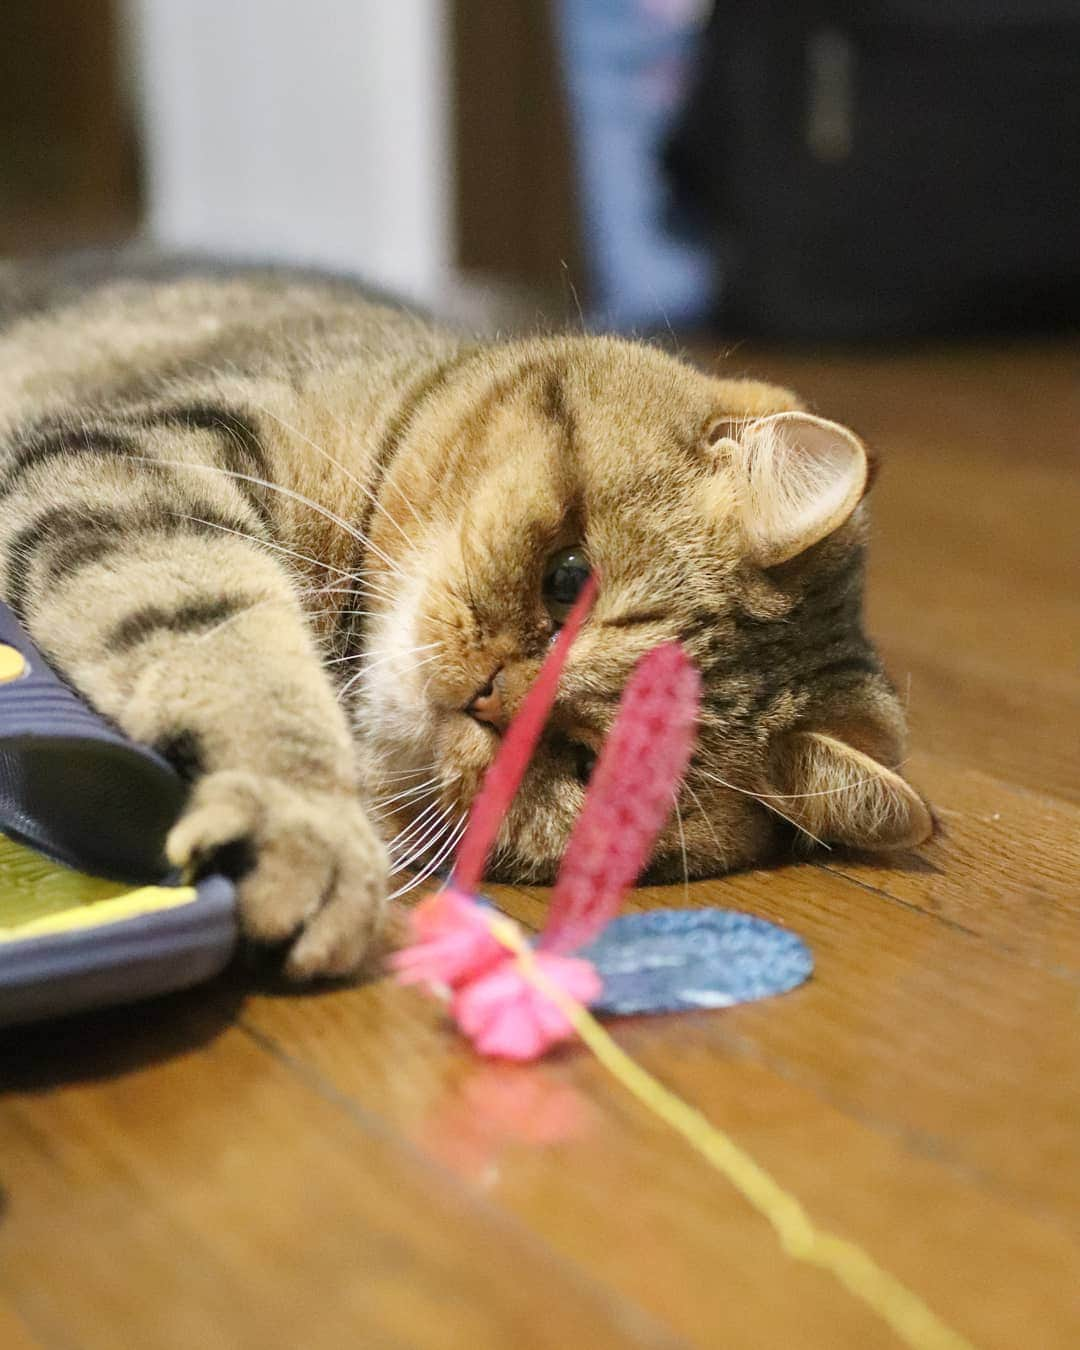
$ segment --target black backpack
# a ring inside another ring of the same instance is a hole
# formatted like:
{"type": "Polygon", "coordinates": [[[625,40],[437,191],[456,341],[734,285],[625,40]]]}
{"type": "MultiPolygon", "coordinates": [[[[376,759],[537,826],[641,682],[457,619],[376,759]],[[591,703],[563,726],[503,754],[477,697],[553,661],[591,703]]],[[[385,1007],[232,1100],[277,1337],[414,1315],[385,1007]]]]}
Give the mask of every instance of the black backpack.
{"type": "Polygon", "coordinates": [[[880,337],[1010,326],[1055,326],[1080,314],[1080,0],[872,0],[842,4],[818,0],[730,0],[718,5],[704,34],[701,60],[688,104],[670,148],[669,163],[683,199],[702,213],[721,262],[723,326],[779,336],[811,338],[880,337]]]}

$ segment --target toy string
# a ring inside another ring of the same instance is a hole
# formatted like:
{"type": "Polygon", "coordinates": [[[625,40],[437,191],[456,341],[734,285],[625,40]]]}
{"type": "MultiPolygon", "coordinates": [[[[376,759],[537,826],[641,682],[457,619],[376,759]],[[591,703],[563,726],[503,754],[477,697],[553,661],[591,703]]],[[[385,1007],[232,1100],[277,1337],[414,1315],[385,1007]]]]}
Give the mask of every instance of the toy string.
{"type": "Polygon", "coordinates": [[[487,920],[494,936],[516,956],[521,975],[560,1009],[601,1065],[647,1109],[678,1133],[741,1193],[751,1206],[770,1223],[788,1256],[828,1271],[851,1294],[887,1324],[910,1350],[975,1350],[971,1342],[940,1319],[918,1295],[880,1265],[858,1244],[817,1226],[796,1197],[784,1189],[755,1159],[698,1111],[662,1085],[620,1047],[588,1010],[546,977],[516,925],[501,916],[487,920]]]}

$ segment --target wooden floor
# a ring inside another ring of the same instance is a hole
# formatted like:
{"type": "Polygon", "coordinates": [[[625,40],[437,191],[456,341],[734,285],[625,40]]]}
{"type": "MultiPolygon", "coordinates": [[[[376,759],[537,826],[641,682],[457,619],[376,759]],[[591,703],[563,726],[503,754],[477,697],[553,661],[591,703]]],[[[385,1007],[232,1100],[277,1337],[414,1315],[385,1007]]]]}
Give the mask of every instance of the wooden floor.
{"type": "MultiPolygon", "coordinates": [[[[827,415],[849,420],[881,450],[870,617],[910,708],[916,746],[906,770],[936,803],[945,831],[930,847],[887,868],[840,857],[691,887],[690,902],[736,907],[787,923],[811,943],[818,966],[812,982],[792,995],[731,1011],[617,1024],[620,1043],[757,1157],[824,1224],[857,1241],[980,1347],[1080,1346],[1080,549],[1080,363],[1075,346],[1035,343],[825,359],[736,351],[735,365],[794,383],[827,415]]],[[[386,983],[304,997],[259,992],[252,978],[236,971],[218,985],[144,1006],[7,1037],[0,1046],[8,1092],[0,1105],[0,1346],[16,1348],[314,1347],[526,1350],[530,1347],[892,1347],[898,1342],[830,1277],[786,1258],[766,1224],[704,1163],[624,1095],[584,1051],[521,1069],[476,1061],[447,1030],[434,1003],[386,983]]],[[[528,922],[542,914],[543,893],[501,888],[499,902],[528,922]]],[[[638,892],[636,905],[681,903],[681,888],[638,892]]]]}

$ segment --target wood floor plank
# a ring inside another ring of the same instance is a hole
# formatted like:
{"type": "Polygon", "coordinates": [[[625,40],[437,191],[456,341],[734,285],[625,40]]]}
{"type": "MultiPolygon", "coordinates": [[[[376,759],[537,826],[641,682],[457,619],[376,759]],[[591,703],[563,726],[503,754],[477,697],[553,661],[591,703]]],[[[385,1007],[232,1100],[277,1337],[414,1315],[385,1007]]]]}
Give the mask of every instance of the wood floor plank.
{"type": "MultiPolygon", "coordinates": [[[[759,1159],[820,1221],[860,1243],[984,1350],[1080,1345],[1080,618],[1076,595],[1080,506],[1080,344],[1020,342],[888,353],[737,351],[725,366],[792,383],[820,412],[855,425],[885,460],[874,495],[868,618],[910,711],[915,751],[903,767],[936,804],[944,832],[916,856],[877,861],[837,855],[689,887],[685,901],[743,909],[792,927],[812,945],[816,976],[789,996],[711,1014],[619,1021],[614,1032],[629,1051],[759,1159]]],[[[212,987],[145,1006],[0,1038],[0,1188],[0,1346],[29,1350],[385,1348],[664,1346],[891,1350],[895,1339],[828,1276],[785,1258],[766,1224],[717,1174],[613,1083],[585,1051],[571,1048],[527,1069],[481,1061],[463,1046],[433,1001],[385,981],[303,997],[259,992],[240,968],[212,987]]],[[[498,887],[499,903],[533,927],[544,919],[545,891],[498,887]]],[[[636,891],[634,908],[685,903],[679,886],[636,891]]]]}
{"type": "Polygon", "coordinates": [[[1080,804],[1080,682],[1066,677],[1052,678],[1046,671],[1009,672],[935,644],[891,637],[880,644],[887,668],[907,706],[912,745],[1038,793],[1080,804]]]}
{"type": "Polygon", "coordinates": [[[783,1270],[786,1297],[775,1298],[776,1247],[736,1198],[582,1058],[525,1068],[479,1062],[445,1027],[439,1007],[421,995],[385,984],[351,997],[319,999],[300,1017],[295,1002],[252,1000],[244,1019],[333,1082],[336,1087],[514,1214],[573,1263],[594,1272],[617,1295],[631,1298],[695,1346],[792,1344],[808,1327],[821,1339],[834,1331],[856,1344],[873,1344],[875,1321],[825,1279],[810,1270],[783,1270]]]}
{"type": "MultiPolygon", "coordinates": [[[[911,1149],[941,1159],[1002,1197],[1080,1235],[1080,994],[1074,982],[990,947],[976,936],[819,869],[796,866],[778,871],[753,872],[689,888],[689,903],[739,909],[791,927],[808,941],[815,955],[815,976],[809,985],[780,1001],[740,1006],[715,1017],[709,1024],[718,1044],[737,1045],[861,1119],[906,1140],[911,1149]]],[[[660,888],[638,890],[630,898],[633,909],[682,902],[660,888]]],[[[538,891],[522,902],[516,889],[507,906],[537,920],[544,901],[538,891]]]]}
{"type": "Polygon", "coordinates": [[[0,1294],[0,1345],[6,1350],[48,1350],[44,1343],[32,1335],[24,1321],[11,1304],[0,1294]]]}
{"type": "MultiPolygon", "coordinates": [[[[695,1154],[622,1093],[588,1056],[578,1051],[526,1069],[478,1061],[449,1030],[432,1000],[385,984],[300,1005],[290,1000],[253,999],[243,1017],[335,1086],[505,1206],[569,1257],[671,1324],[695,1345],[886,1345],[887,1338],[829,1278],[786,1260],[767,1226],[695,1154]]],[[[983,1346],[1011,1346],[1036,1317],[1049,1346],[1070,1346],[1080,1333],[1080,1314],[1071,1293],[1080,1272],[1080,1246],[1050,1216],[1028,1212],[952,1163],[911,1142],[892,1122],[864,1121],[823,1093],[816,1062],[804,1073],[782,1053],[762,1054],[725,1013],[620,1023],[616,1032],[627,1048],[735,1137],[809,1205],[818,1219],[859,1240],[983,1346]]],[[[793,1029],[804,1025],[807,999],[796,994],[764,1006],[793,1029]]]]}
{"type": "Polygon", "coordinates": [[[820,865],[964,929],[1033,964],[1080,981],[1080,809],[938,756],[915,752],[904,767],[933,803],[942,825],[936,838],[915,852],[894,858],[854,857],[840,853],[819,856],[820,865]]]}
{"type": "MultiPolygon", "coordinates": [[[[164,1017],[184,1021],[198,995],[153,1009],[86,1022],[78,1080],[0,1103],[0,1161],[9,1208],[0,1232],[0,1293],[17,1302],[55,1344],[95,1350],[251,1347],[447,1347],[552,1347],[578,1343],[610,1347],[668,1347],[677,1341],[638,1313],[630,1299],[612,1300],[519,1227],[339,1102],[326,1098],[248,1033],[227,1025],[198,1047],[114,1078],[112,1061],[128,1062],[133,1039],[153,1055],[164,1017]]],[[[33,1078],[48,1081],[50,1054],[59,1077],[71,1076],[81,1037],[70,1025],[53,1048],[37,1033],[19,1050],[39,1056],[33,1078]]]]}

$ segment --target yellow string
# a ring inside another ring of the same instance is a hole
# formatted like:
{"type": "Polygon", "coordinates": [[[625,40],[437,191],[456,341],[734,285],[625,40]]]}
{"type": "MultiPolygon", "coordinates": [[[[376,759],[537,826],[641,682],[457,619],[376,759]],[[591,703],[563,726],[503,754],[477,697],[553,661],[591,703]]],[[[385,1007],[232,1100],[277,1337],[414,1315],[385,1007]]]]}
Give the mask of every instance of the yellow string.
{"type": "Polygon", "coordinates": [[[914,1350],[975,1350],[971,1342],[946,1324],[913,1292],[855,1243],[816,1226],[797,1198],[788,1192],[744,1150],[695,1109],[667,1089],[624,1052],[590,1013],[544,975],[516,925],[503,917],[489,920],[494,935],[516,955],[523,977],[556,1004],[597,1059],[639,1102],[668,1124],[715,1167],[773,1227],[784,1250],[793,1258],[827,1270],[853,1295],[890,1326],[902,1342],[914,1350]]]}

